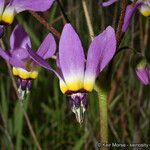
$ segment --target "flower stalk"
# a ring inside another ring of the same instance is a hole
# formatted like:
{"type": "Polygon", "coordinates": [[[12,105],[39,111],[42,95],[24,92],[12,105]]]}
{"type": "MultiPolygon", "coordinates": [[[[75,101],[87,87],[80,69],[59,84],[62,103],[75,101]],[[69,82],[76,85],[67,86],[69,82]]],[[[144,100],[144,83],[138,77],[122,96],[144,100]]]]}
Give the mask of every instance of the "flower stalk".
{"type": "MultiPolygon", "coordinates": [[[[101,126],[100,131],[100,135],[101,143],[108,143],[108,108],[107,110],[108,106],[107,101],[108,93],[104,90],[100,88],[99,89],[98,96],[99,100],[99,104],[100,118],[100,128],[101,126]]],[[[103,148],[101,150],[105,149],[107,148],[103,148]]]]}
{"type": "MultiPolygon", "coordinates": [[[[100,127],[100,142],[103,144],[107,144],[108,142],[108,105],[107,101],[108,97],[108,87],[105,86],[110,84],[105,83],[104,85],[103,81],[107,81],[105,80],[104,79],[105,76],[100,76],[103,77],[99,80],[101,81],[97,83],[95,87],[96,92],[97,91],[99,103],[99,109],[100,125],[99,123],[100,127]]],[[[105,147],[101,147],[101,150],[107,150],[107,148],[105,147]]]]}

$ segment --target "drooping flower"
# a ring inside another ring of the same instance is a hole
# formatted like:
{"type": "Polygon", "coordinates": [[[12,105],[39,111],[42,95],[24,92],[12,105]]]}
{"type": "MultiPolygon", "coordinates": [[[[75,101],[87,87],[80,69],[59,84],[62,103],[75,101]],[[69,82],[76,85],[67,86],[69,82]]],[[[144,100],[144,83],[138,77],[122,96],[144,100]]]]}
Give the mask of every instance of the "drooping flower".
{"type": "MultiPolygon", "coordinates": [[[[133,3],[127,6],[125,15],[124,20],[123,26],[122,28],[122,32],[126,32],[126,31],[128,27],[131,22],[132,18],[138,8],[140,10],[141,14],[147,17],[148,16],[150,16],[150,0],[143,0],[145,1],[141,0],[138,0],[134,5],[133,3]]],[[[110,6],[112,4],[120,0],[107,0],[107,1],[102,3],[101,5],[104,7],[110,6]]]]}
{"type": "Polygon", "coordinates": [[[135,68],[135,72],[138,78],[142,83],[142,84],[146,85],[150,84],[150,66],[145,58],[144,57],[141,59],[140,60],[137,64],[135,68]]]}
{"type": "MultiPolygon", "coordinates": [[[[26,46],[27,44],[30,48],[31,47],[31,43],[30,39],[28,35],[20,25],[17,25],[14,29],[10,37],[10,49],[9,51],[5,51],[0,48],[0,56],[6,60],[6,61],[12,65],[12,71],[13,75],[17,77],[18,90],[21,98],[23,98],[24,94],[31,88],[31,84],[32,80],[37,78],[38,76],[38,67],[37,63],[30,59],[26,46]]],[[[44,59],[50,58],[55,52],[56,50],[56,44],[53,36],[51,35],[53,34],[48,34],[40,46],[37,51],[37,54],[44,59]]]]}
{"type": "Polygon", "coordinates": [[[54,1],[55,0],[0,0],[0,24],[3,25],[7,25],[12,24],[12,23],[14,19],[15,15],[21,12],[26,10],[39,11],[45,11],[50,8],[54,1]]]}
{"type": "Polygon", "coordinates": [[[66,24],[64,28],[63,29],[59,45],[59,53],[57,57],[57,65],[59,72],[59,73],[55,71],[39,56],[35,53],[29,48],[28,49],[31,58],[35,61],[40,65],[45,68],[52,71],[52,69],[59,79],[60,83],[60,88],[62,92],[63,93],[67,95],[70,99],[70,103],[72,110],[75,114],[78,122],[81,123],[83,120],[83,116],[85,111],[87,107],[87,97],[86,99],[87,94],[93,90],[95,83],[96,78],[101,71],[102,71],[112,58],[114,56],[116,49],[116,40],[115,33],[114,29],[110,26],[107,27],[102,33],[95,37],[90,46],[88,51],[87,60],[85,60],[84,51],[80,40],[79,37],[71,25],[72,24],[66,24]]]}

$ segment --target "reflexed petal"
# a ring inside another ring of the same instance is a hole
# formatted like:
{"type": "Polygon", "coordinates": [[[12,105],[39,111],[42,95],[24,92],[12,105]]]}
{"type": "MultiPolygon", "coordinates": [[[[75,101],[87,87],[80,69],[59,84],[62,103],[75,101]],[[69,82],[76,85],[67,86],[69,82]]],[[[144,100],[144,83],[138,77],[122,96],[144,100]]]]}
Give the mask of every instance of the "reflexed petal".
{"type": "Polygon", "coordinates": [[[18,59],[14,56],[15,57],[10,57],[9,63],[14,67],[17,67],[25,69],[25,63],[22,61],[18,59]]]}
{"type": "Polygon", "coordinates": [[[131,22],[131,20],[137,9],[138,8],[141,6],[141,3],[136,3],[134,6],[130,5],[127,6],[125,15],[124,20],[124,22],[122,28],[122,32],[126,32],[126,31],[128,27],[131,22]]]}
{"type": "Polygon", "coordinates": [[[136,70],[136,74],[141,82],[145,85],[150,84],[150,80],[149,73],[147,69],[148,68],[144,68],[142,69],[138,69],[136,70]]]}
{"type": "Polygon", "coordinates": [[[54,1],[55,0],[13,0],[12,5],[13,6],[15,7],[15,11],[18,13],[26,10],[39,11],[45,11],[50,8],[54,1]]]}
{"type": "Polygon", "coordinates": [[[56,57],[56,63],[58,70],[58,72],[62,79],[64,79],[60,66],[59,54],[57,52],[56,57]]]}
{"type": "Polygon", "coordinates": [[[10,57],[8,53],[0,48],[0,56],[7,61],[8,61],[10,57]]]}
{"type": "Polygon", "coordinates": [[[101,4],[104,8],[105,7],[109,6],[118,1],[119,0],[107,0],[106,2],[102,2],[101,4]]]}
{"type": "Polygon", "coordinates": [[[12,66],[21,68],[25,69],[25,64],[26,66],[27,59],[29,59],[29,56],[27,50],[23,48],[17,48],[19,49],[15,49],[11,52],[11,56],[9,62],[12,66]]]}
{"type": "Polygon", "coordinates": [[[64,79],[60,66],[59,54],[55,55],[57,56],[56,63],[57,64],[58,72],[62,79],[59,80],[60,90],[61,88],[62,93],[64,93],[64,94],[69,90],[64,80],[64,79]]]}
{"type": "Polygon", "coordinates": [[[104,68],[110,61],[114,55],[116,50],[116,40],[115,33],[114,29],[110,26],[108,26],[103,32],[96,37],[94,39],[89,48],[88,52],[86,68],[84,80],[84,89],[86,89],[88,91],[92,91],[94,86],[95,80],[99,72],[101,72],[104,68]]]}
{"type": "Polygon", "coordinates": [[[76,91],[82,88],[83,88],[84,69],[84,53],[82,45],[80,40],[77,34],[73,28],[70,24],[66,24],[62,32],[61,39],[60,37],[59,52],[60,66],[63,76],[68,87],[70,91],[76,91]]]}
{"type": "Polygon", "coordinates": [[[30,58],[29,57],[27,50],[23,48],[16,48],[18,49],[13,49],[13,51],[11,51],[11,57],[14,57],[18,59],[18,60],[22,60],[30,58]]]}
{"type": "Polygon", "coordinates": [[[33,51],[27,44],[26,48],[31,59],[32,59],[40,66],[44,67],[45,69],[50,70],[52,69],[48,63],[42,58],[37,54],[34,52],[33,51]]]}
{"type": "MultiPolygon", "coordinates": [[[[147,17],[150,16],[150,3],[149,1],[149,5],[144,4],[140,7],[140,11],[142,14],[143,15],[147,17]]],[[[145,3],[146,3],[146,2],[145,1],[145,3]]]]}
{"type": "Polygon", "coordinates": [[[51,68],[51,66],[41,57],[36,53],[27,45],[26,48],[31,59],[38,65],[48,70],[53,72],[60,80],[63,80],[57,72],[51,68]]]}
{"type": "Polygon", "coordinates": [[[29,44],[27,45],[31,46],[31,42],[29,37],[27,33],[25,31],[21,25],[17,25],[14,29],[10,37],[10,46],[12,50],[18,48],[26,48],[26,44],[29,44]]]}
{"type": "Polygon", "coordinates": [[[52,34],[50,33],[49,33],[44,40],[40,46],[37,52],[37,54],[43,58],[44,59],[50,58],[53,54],[54,56],[54,54],[56,50],[56,43],[54,38],[52,34]]]}

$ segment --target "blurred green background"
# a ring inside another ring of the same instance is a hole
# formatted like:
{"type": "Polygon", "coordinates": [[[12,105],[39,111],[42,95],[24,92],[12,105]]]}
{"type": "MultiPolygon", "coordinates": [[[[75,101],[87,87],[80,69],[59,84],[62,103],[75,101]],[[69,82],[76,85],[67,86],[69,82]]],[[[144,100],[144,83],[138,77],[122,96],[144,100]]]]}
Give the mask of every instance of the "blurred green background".
{"type": "MultiPolygon", "coordinates": [[[[88,95],[88,99],[89,105],[85,116],[85,120],[82,125],[78,124],[73,113],[72,113],[66,96],[61,93],[58,80],[52,73],[40,68],[39,69],[40,76],[33,83],[31,91],[24,101],[24,105],[37,139],[43,150],[78,150],[82,149],[87,150],[95,150],[99,149],[96,142],[100,142],[99,133],[99,109],[97,93],[94,91],[88,95]]],[[[126,49],[118,53],[114,59],[112,73],[112,82],[108,101],[109,117],[109,143],[115,142],[118,143],[150,143],[150,86],[142,86],[135,75],[133,70],[130,64],[130,60],[132,55],[132,50],[126,49]]],[[[4,60],[0,59],[0,140],[0,149],[4,150],[11,149],[17,150],[26,149],[37,149],[37,147],[29,129],[21,107],[18,101],[4,60]]],[[[120,47],[128,46],[133,48],[137,51],[142,53],[149,61],[150,55],[150,24],[149,26],[150,18],[144,18],[138,11],[132,21],[132,22],[121,43],[120,47]]],[[[107,8],[103,8],[99,6],[99,0],[87,0],[87,5],[95,35],[96,35],[103,31],[108,25],[112,25],[116,29],[121,9],[121,3],[113,5],[107,8]]],[[[9,39],[11,31],[17,23],[22,24],[31,37],[33,49],[36,50],[46,35],[49,31],[42,25],[28,12],[24,12],[18,15],[17,15],[14,23],[6,29],[6,33],[3,39],[6,48],[9,49],[9,39]]],[[[90,38],[84,12],[81,0],[61,0],[61,3],[70,21],[77,31],[80,37],[86,52],[90,43],[90,38]]],[[[48,23],[61,32],[65,21],[58,4],[55,2],[51,9],[46,12],[39,14],[48,21],[48,23]]],[[[49,62],[54,68],[56,68],[54,59],[50,59],[49,62]]],[[[116,150],[121,148],[112,148],[116,150]]],[[[60,41],[56,38],[57,43],[60,41]]]]}

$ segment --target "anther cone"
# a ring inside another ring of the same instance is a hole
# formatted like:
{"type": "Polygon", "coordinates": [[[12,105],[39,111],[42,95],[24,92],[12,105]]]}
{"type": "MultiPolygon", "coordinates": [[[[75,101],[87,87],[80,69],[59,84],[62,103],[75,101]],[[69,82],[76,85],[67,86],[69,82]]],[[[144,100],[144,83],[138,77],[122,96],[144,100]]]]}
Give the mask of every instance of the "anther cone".
{"type": "Polygon", "coordinates": [[[84,120],[84,114],[86,110],[87,106],[87,101],[85,93],[74,93],[76,94],[72,94],[70,97],[70,105],[73,113],[75,114],[77,122],[80,122],[78,123],[82,124],[84,120]]]}

